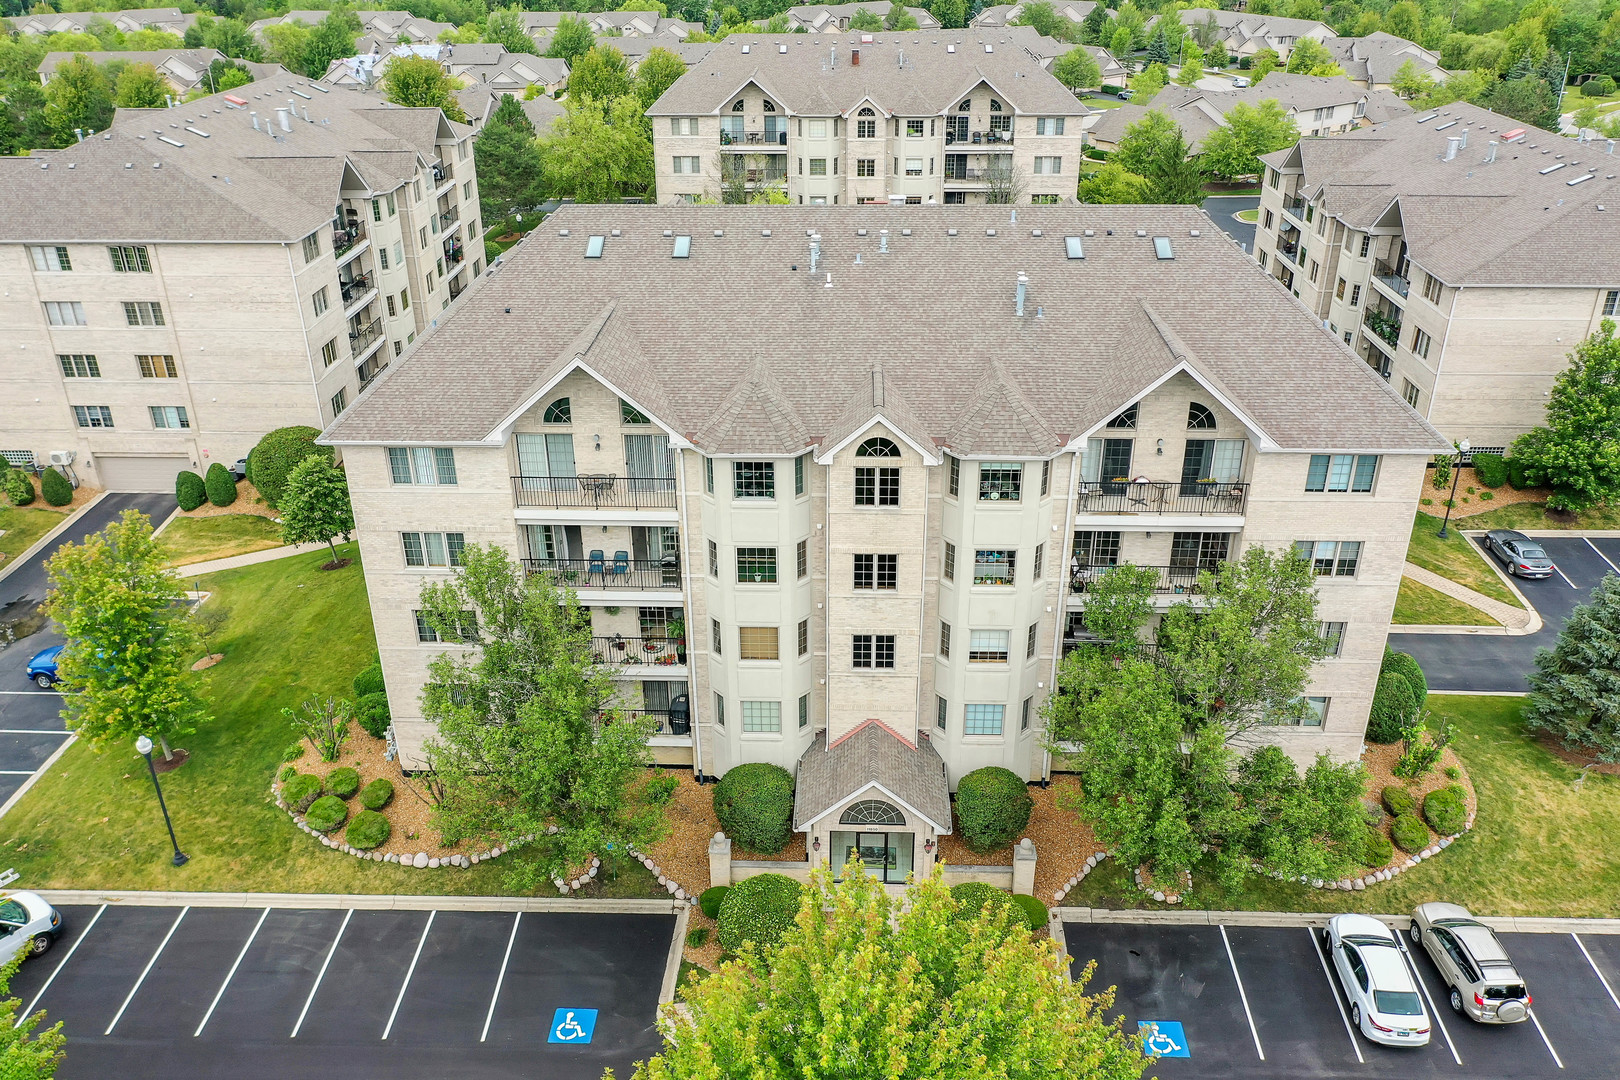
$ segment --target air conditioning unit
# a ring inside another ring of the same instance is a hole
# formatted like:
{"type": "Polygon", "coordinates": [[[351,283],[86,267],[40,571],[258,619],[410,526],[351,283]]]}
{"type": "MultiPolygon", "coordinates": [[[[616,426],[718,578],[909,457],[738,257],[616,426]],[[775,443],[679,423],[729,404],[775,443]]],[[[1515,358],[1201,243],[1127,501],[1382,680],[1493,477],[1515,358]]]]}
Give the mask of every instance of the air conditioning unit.
{"type": "Polygon", "coordinates": [[[66,466],[72,464],[76,456],[76,452],[72,450],[58,450],[50,452],[50,464],[54,466],[66,466]]]}

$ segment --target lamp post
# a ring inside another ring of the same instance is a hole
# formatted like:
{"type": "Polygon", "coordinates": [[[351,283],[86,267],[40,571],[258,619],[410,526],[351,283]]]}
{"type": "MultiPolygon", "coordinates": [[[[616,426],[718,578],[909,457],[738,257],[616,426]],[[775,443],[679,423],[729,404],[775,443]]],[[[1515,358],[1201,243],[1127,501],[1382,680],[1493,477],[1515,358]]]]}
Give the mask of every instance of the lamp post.
{"type": "Polygon", "coordinates": [[[182,866],[187,862],[189,857],[180,850],[161,790],[152,756],[153,744],[150,738],[144,735],[137,738],[136,749],[146,760],[174,851],[172,864],[177,867],[182,866]]]}
{"type": "Polygon", "coordinates": [[[1459,452],[1456,460],[1453,464],[1453,482],[1451,496],[1448,500],[1442,528],[1437,535],[1442,540],[1448,539],[1449,516],[1455,501],[1456,492],[1460,476],[1461,458],[1469,452],[1471,445],[1469,441],[1465,439],[1456,445],[1459,452]]]}

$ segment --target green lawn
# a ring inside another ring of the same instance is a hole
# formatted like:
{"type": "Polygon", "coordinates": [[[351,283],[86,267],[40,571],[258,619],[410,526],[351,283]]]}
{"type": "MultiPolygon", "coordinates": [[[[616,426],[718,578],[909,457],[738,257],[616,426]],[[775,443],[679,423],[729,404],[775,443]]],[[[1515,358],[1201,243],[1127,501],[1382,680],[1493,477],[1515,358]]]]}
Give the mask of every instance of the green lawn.
{"type": "MultiPolygon", "coordinates": [[[[319,847],[270,801],[268,785],[293,737],[278,711],[315,695],[352,696],[351,678],[376,652],[358,549],[347,544],[341,554],[356,560],[340,571],[319,572],[330,553],[318,551],[211,576],[215,602],[231,615],[215,642],[227,659],[202,675],[216,720],[177,742],[193,754],[187,765],[162,779],[181,845],[192,860],[181,869],[170,866],[168,842],[143,764],[130,747],[110,747],[99,754],[77,743],[0,823],[0,863],[16,867],[27,888],[48,888],[494,895],[504,893],[502,860],[464,870],[420,871],[356,860],[319,847]]],[[[640,864],[630,860],[616,879],[584,890],[588,896],[655,896],[663,892],[640,864]]]]}
{"type": "Polygon", "coordinates": [[[1249,209],[1240,211],[1233,215],[1236,219],[1248,223],[1253,224],[1258,221],[1259,209],[1249,209]]]}
{"type": "Polygon", "coordinates": [[[1454,524],[1460,520],[1464,528],[1479,530],[1506,528],[1525,530],[1566,530],[1570,529],[1603,530],[1620,529],[1620,506],[1601,506],[1570,518],[1548,516],[1543,503],[1518,503],[1459,519],[1453,518],[1454,524]]]}
{"type": "Polygon", "coordinates": [[[233,514],[199,518],[175,518],[160,536],[158,541],[171,555],[171,564],[177,566],[223,558],[281,546],[279,527],[271,519],[252,514],[233,514]]]}
{"type": "MultiPolygon", "coordinates": [[[[1419,511],[1415,516],[1407,557],[1408,561],[1514,607],[1523,608],[1522,604],[1497,575],[1473,541],[1462,534],[1461,520],[1453,518],[1448,529],[1448,538],[1442,541],[1438,535],[1443,520],[1419,511]]],[[[1481,528],[1467,518],[1467,528],[1481,528]]]]}
{"type": "Polygon", "coordinates": [[[1128,103],[1117,99],[1106,97],[1095,97],[1087,96],[1080,99],[1081,103],[1088,108],[1097,110],[1118,108],[1128,103]]]}
{"type": "Polygon", "coordinates": [[[5,534],[0,536],[0,550],[7,558],[0,562],[0,568],[4,567],[6,562],[19,556],[47,533],[65,521],[66,513],[52,509],[32,507],[24,508],[6,507],[0,509],[0,528],[5,534]]]}
{"type": "MultiPolygon", "coordinates": [[[[1197,874],[1186,907],[1217,910],[1358,911],[1399,914],[1432,899],[1459,903],[1483,915],[1615,917],[1620,910],[1620,839],[1612,825],[1620,811],[1620,778],[1591,774],[1576,788],[1579,770],[1548,753],[1523,732],[1519,719],[1522,697],[1430,696],[1429,707],[1460,728],[1456,748],[1479,791],[1480,807],[1475,829],[1436,858],[1364,892],[1325,891],[1250,875],[1237,893],[1224,892],[1197,874]]],[[[1064,900],[1071,905],[1122,908],[1162,908],[1130,886],[1126,869],[1107,859],[1064,900]]]]}
{"type": "Polygon", "coordinates": [[[1417,581],[1403,576],[1392,621],[1396,625],[1440,625],[1499,626],[1498,622],[1483,612],[1417,581]]]}

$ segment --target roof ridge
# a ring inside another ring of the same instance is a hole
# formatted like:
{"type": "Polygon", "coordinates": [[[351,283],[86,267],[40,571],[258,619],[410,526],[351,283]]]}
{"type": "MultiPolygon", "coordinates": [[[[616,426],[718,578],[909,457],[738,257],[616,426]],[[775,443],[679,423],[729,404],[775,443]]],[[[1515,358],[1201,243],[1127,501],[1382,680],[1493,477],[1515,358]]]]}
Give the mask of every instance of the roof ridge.
{"type": "Polygon", "coordinates": [[[828,744],[827,750],[832,750],[857,735],[869,729],[880,729],[897,739],[911,749],[916,750],[919,746],[918,741],[906,737],[880,719],[874,718],[868,718],[850,730],[828,744]]]}

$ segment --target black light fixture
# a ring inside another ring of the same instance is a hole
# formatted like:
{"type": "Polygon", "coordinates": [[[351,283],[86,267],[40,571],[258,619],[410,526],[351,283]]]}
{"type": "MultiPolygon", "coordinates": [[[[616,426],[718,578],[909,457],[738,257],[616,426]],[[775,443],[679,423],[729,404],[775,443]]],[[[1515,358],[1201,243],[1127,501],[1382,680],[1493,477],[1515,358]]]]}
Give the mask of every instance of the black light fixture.
{"type": "Polygon", "coordinates": [[[933,853],[936,845],[934,838],[930,838],[925,841],[924,849],[926,853],[931,854],[933,853]]]}
{"type": "Polygon", "coordinates": [[[821,848],[821,841],[819,837],[814,839],[812,846],[813,850],[819,852],[821,848]]]}
{"type": "Polygon", "coordinates": [[[158,799],[173,846],[173,866],[183,866],[190,858],[179,849],[170,817],[164,801],[152,756],[153,743],[149,737],[142,735],[137,739],[136,746],[139,753],[146,759],[158,799]]]}

